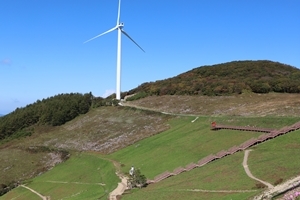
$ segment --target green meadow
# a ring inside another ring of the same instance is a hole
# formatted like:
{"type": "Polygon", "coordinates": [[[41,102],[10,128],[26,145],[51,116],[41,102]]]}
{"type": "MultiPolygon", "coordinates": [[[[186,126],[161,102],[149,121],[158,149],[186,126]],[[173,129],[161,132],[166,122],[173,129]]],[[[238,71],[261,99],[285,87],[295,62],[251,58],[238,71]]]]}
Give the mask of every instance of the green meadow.
{"type": "Polygon", "coordinates": [[[147,187],[141,190],[133,190],[129,193],[124,195],[124,200],[143,199],[184,199],[234,199],[238,200],[242,199],[246,199],[261,191],[255,187],[256,181],[253,180],[247,177],[242,165],[243,157],[244,156],[243,152],[238,152],[231,156],[227,156],[219,160],[214,161],[202,167],[194,169],[188,172],[184,172],[179,175],[170,177],[156,184],[151,184],[147,187]]]}
{"type": "MultiPolygon", "coordinates": [[[[107,199],[109,192],[116,188],[119,180],[115,173],[115,169],[112,163],[106,160],[101,159],[101,155],[93,153],[73,153],[70,159],[63,163],[59,164],[51,170],[35,178],[24,183],[28,187],[33,189],[44,196],[49,196],[53,199],[107,199]]],[[[15,198],[19,200],[40,199],[37,195],[22,187],[19,187],[0,197],[0,199],[6,200],[15,198]]]]}
{"type": "MultiPolygon", "coordinates": [[[[188,172],[184,172],[179,175],[170,177],[156,184],[151,184],[147,187],[141,190],[132,190],[123,196],[124,200],[145,199],[217,199],[234,199],[238,200],[243,199],[247,199],[260,193],[262,189],[258,188],[256,184],[258,183],[247,176],[242,165],[244,152],[238,152],[234,154],[212,162],[204,166],[188,172]]],[[[300,130],[298,130],[265,142],[250,148],[254,150],[250,154],[248,164],[251,171],[255,176],[272,184],[278,184],[278,180],[282,179],[284,181],[293,176],[299,175],[300,161],[299,157],[300,153],[300,130]]],[[[281,122],[284,123],[293,124],[295,119],[281,122]]],[[[260,121],[271,123],[272,118],[265,119],[260,121]]],[[[247,132],[231,131],[240,134],[247,134],[247,132]]],[[[220,134],[226,131],[218,131],[220,134]]],[[[146,166],[143,171],[147,171],[146,166]]],[[[254,118],[253,120],[259,120],[254,118]]],[[[169,160],[164,161],[168,162],[169,160]]]]}
{"type": "Polygon", "coordinates": [[[249,155],[249,160],[248,164],[251,171],[253,175],[258,177],[271,183],[272,184],[277,184],[282,181],[279,180],[285,181],[297,175],[300,175],[300,130],[297,130],[268,141],[265,142],[250,149],[253,149],[249,155]]]}
{"type": "Polygon", "coordinates": [[[249,118],[245,117],[199,117],[194,123],[190,122],[196,118],[194,117],[178,117],[175,119],[170,120],[171,128],[163,133],[150,137],[109,155],[109,157],[122,163],[124,173],[127,173],[129,168],[133,165],[141,169],[148,179],[152,179],[157,175],[168,170],[168,171],[172,171],[179,166],[183,167],[192,162],[196,162],[205,157],[211,154],[215,154],[222,150],[226,150],[236,145],[238,146],[247,140],[256,137],[264,133],[254,132],[224,130],[214,131],[210,130],[210,124],[213,120],[219,123],[244,126],[251,125],[259,127],[267,127],[274,128],[281,127],[295,123],[298,120],[294,118],[288,118],[285,120],[280,120],[280,118],[274,117],[249,118]]]}

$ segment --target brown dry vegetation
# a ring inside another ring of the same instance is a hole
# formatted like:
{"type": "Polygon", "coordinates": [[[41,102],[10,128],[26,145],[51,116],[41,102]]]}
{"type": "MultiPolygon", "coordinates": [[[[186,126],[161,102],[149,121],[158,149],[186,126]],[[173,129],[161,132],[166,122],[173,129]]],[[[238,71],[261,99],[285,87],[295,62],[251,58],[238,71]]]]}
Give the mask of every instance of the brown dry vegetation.
{"type": "Polygon", "coordinates": [[[181,114],[204,115],[225,115],[248,116],[300,116],[300,94],[276,93],[263,94],[247,93],[245,94],[230,96],[186,96],[171,95],[159,96],[151,96],[131,102],[126,102],[126,105],[132,105],[137,107],[151,109],[162,112],[181,114]]]}
{"type": "Polygon", "coordinates": [[[64,149],[78,151],[96,151],[105,154],[110,153],[119,149],[127,146],[135,142],[168,129],[167,121],[169,117],[161,114],[149,111],[145,112],[134,108],[110,107],[101,107],[91,111],[87,114],[78,117],[62,126],[51,129],[47,132],[40,132],[41,128],[37,128],[35,134],[22,140],[15,141],[10,144],[13,146],[48,146],[60,149],[64,149]]]}

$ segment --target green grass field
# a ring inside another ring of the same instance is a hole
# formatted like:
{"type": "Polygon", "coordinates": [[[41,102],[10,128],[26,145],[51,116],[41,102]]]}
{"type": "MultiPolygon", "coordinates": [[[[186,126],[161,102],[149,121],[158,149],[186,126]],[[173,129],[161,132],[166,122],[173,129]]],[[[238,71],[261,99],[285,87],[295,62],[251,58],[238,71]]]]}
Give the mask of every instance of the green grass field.
{"type": "Polygon", "coordinates": [[[210,130],[210,125],[211,121],[216,121],[225,124],[232,124],[243,125],[252,124],[258,127],[269,127],[274,128],[293,124],[298,120],[294,118],[288,118],[285,120],[280,120],[276,118],[268,117],[263,118],[229,117],[199,117],[194,123],[190,123],[195,117],[179,117],[176,119],[170,120],[171,129],[162,133],[138,142],[128,147],[109,155],[109,157],[119,161],[123,164],[123,171],[127,172],[132,164],[137,167],[145,174],[147,178],[152,179],[157,175],[167,170],[172,171],[179,166],[183,167],[192,162],[196,162],[201,159],[211,154],[215,154],[222,150],[226,150],[235,145],[239,145],[253,137],[257,137],[263,133],[251,132],[245,132],[226,130],[214,131],[210,130]],[[262,126],[266,124],[271,126],[262,126]],[[270,125],[274,122],[273,126],[270,125]]]}
{"type": "Polygon", "coordinates": [[[252,148],[253,150],[249,156],[249,167],[253,175],[274,184],[281,179],[285,181],[293,176],[300,175],[300,130],[298,130],[276,138],[259,145],[252,148]]]}
{"type": "Polygon", "coordinates": [[[10,200],[14,199],[19,200],[41,200],[41,198],[35,194],[22,187],[19,187],[12,190],[8,193],[3,196],[0,197],[1,200],[10,200]]]}
{"type": "Polygon", "coordinates": [[[111,107],[102,107],[93,109],[85,115],[82,115],[67,123],[59,127],[41,126],[34,127],[35,133],[28,137],[16,139],[0,145],[0,184],[8,185],[14,182],[26,180],[36,176],[38,174],[45,171],[53,165],[51,153],[56,154],[55,150],[80,151],[99,151],[104,154],[115,151],[132,143],[143,138],[153,135],[168,129],[167,119],[171,117],[149,111],[145,112],[137,109],[109,106],[111,107]],[[43,151],[31,152],[27,150],[38,146],[38,149],[51,149],[51,151],[43,151]],[[110,139],[114,139],[110,145],[106,145],[110,139]],[[119,142],[118,137],[123,139],[119,142]]]}
{"type": "MultiPolygon", "coordinates": [[[[208,125],[212,119],[224,124],[228,124],[244,126],[248,124],[256,125],[256,127],[279,128],[287,125],[291,125],[298,121],[298,118],[289,118],[281,119],[277,117],[250,118],[236,117],[219,117],[221,118],[200,117],[196,122],[192,123],[193,117],[186,117],[173,120],[170,123],[172,127],[170,130],[142,141],[110,155],[111,158],[121,161],[125,174],[131,165],[135,165],[150,179],[159,174],[167,170],[171,171],[180,166],[184,166],[192,161],[195,162],[201,158],[212,153],[216,153],[221,150],[236,145],[238,145],[251,138],[256,137],[262,133],[243,132],[227,130],[215,131],[211,131],[208,125]]],[[[244,153],[239,152],[235,154],[213,162],[203,167],[168,178],[158,183],[151,185],[141,190],[133,190],[133,193],[124,195],[124,199],[238,199],[248,199],[261,191],[256,188],[256,182],[246,176],[242,164],[244,153]],[[201,192],[189,191],[193,189],[210,190],[258,190],[251,192],[234,192],[230,193],[214,192],[201,192]]],[[[254,175],[258,171],[257,177],[264,179],[264,177],[273,184],[278,177],[287,178],[299,174],[300,162],[299,158],[295,163],[293,160],[300,153],[295,146],[299,148],[299,130],[253,147],[256,150],[250,153],[250,168],[252,171],[252,163],[257,163],[256,158],[252,158],[252,153],[256,152],[264,152],[269,148],[266,159],[270,162],[263,163],[256,171],[254,168],[254,175]],[[275,173],[284,162],[289,172],[284,175],[275,173]],[[272,181],[265,176],[275,176],[272,181]],[[271,166],[272,170],[266,170],[266,166],[271,166]],[[283,151],[280,155],[276,156],[277,151],[283,151]],[[290,146],[290,150],[285,151],[286,146],[290,146]]]]}
{"type": "Polygon", "coordinates": [[[220,199],[234,199],[238,200],[242,199],[246,199],[260,192],[255,186],[256,182],[252,179],[248,178],[242,166],[243,156],[244,156],[243,152],[239,152],[231,156],[228,156],[219,160],[214,161],[211,163],[202,167],[194,169],[188,172],[184,172],[177,176],[173,176],[155,184],[151,184],[147,187],[140,190],[133,190],[131,194],[124,195],[124,200],[144,199],[148,200],[161,199],[213,199],[219,200],[220,199]],[[208,190],[206,191],[198,191],[200,190],[208,190]]]}
{"type": "MultiPolygon", "coordinates": [[[[113,190],[117,185],[119,179],[115,174],[115,168],[111,162],[101,159],[101,155],[92,153],[76,153],[71,156],[71,158],[65,162],[58,165],[54,168],[46,173],[26,182],[25,185],[35,190],[44,196],[51,196],[51,199],[88,199],[92,200],[97,199],[107,199],[109,192],[113,190]]],[[[0,198],[2,200],[17,198],[19,200],[26,199],[26,200],[35,198],[38,196],[27,190],[21,187],[18,187],[0,198]]]]}

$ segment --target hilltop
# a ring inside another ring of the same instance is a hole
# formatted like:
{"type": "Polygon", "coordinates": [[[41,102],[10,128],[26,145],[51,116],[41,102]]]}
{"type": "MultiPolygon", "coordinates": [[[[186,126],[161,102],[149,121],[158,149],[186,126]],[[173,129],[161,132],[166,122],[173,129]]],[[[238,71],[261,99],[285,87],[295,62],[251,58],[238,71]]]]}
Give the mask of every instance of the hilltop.
{"type": "Polygon", "coordinates": [[[128,95],[136,93],[144,93],[144,96],[153,95],[160,95],[158,96],[167,95],[201,95],[216,96],[223,95],[240,94],[246,91],[257,93],[279,92],[292,93],[300,93],[300,71],[298,68],[288,65],[276,62],[261,60],[263,61],[236,61],[208,66],[202,66],[170,78],[153,82],[144,83],[126,93],[128,95]]]}

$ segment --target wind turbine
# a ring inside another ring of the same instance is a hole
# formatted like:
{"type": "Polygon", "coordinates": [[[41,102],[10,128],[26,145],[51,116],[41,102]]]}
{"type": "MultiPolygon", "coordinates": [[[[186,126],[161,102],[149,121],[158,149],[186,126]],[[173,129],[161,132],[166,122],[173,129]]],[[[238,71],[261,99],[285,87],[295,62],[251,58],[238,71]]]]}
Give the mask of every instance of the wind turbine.
{"type": "Polygon", "coordinates": [[[117,63],[116,82],[116,99],[119,100],[121,99],[121,94],[120,96],[121,90],[121,35],[122,33],[126,36],[134,43],[144,52],[145,52],[142,48],[142,47],[137,44],[123,29],[124,25],[124,23],[120,23],[120,12],[121,0],[119,0],[118,11],[117,22],[116,26],[109,30],[94,37],[84,42],[85,43],[86,43],[99,37],[110,32],[115,31],[113,30],[118,30],[118,35],[117,54],[117,63]]]}

